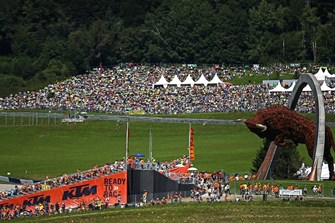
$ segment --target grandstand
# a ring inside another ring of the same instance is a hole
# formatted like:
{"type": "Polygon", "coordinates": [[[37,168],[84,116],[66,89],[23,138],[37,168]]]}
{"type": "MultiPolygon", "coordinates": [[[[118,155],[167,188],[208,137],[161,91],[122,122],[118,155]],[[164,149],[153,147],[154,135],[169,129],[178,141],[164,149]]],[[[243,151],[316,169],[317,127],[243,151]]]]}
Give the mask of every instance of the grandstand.
{"type": "MultiPolygon", "coordinates": [[[[76,76],[61,82],[57,82],[37,91],[29,92],[22,92],[0,99],[0,110],[19,110],[23,109],[32,110],[38,109],[50,111],[65,111],[94,112],[127,115],[192,113],[201,112],[234,112],[255,111],[273,104],[286,104],[290,96],[290,92],[270,92],[273,86],[266,84],[258,84],[250,83],[245,85],[221,84],[208,85],[202,84],[186,85],[160,86],[153,88],[152,85],[162,76],[170,82],[177,74],[180,81],[185,81],[187,77],[191,77],[195,80],[205,78],[209,81],[216,77],[226,82],[235,77],[224,70],[219,71],[213,68],[201,69],[175,69],[159,67],[137,66],[125,67],[127,68],[116,67],[102,71],[98,69],[85,74],[76,76]]],[[[90,170],[69,175],[65,174],[60,177],[33,184],[25,185],[19,189],[12,189],[2,193],[2,208],[13,208],[17,205],[21,206],[24,204],[32,210],[41,203],[65,203],[66,208],[80,208],[85,203],[101,203],[109,205],[114,205],[119,203],[138,202],[144,190],[150,191],[148,198],[153,199],[167,197],[173,192],[183,192],[186,196],[194,188],[207,186],[200,177],[188,175],[177,176],[168,171],[172,168],[144,170],[138,167],[126,169],[125,164],[119,163],[115,166],[106,164],[101,167],[96,167],[90,170]],[[116,182],[109,185],[110,179],[121,179],[120,183],[116,182]],[[124,190],[119,190],[124,183],[127,182],[124,190]],[[99,201],[94,195],[99,195],[99,201]],[[143,177],[150,180],[143,181],[143,177]]],[[[298,106],[300,112],[314,112],[314,102],[310,93],[304,92],[298,106]]],[[[57,123],[72,123],[84,122],[84,117],[66,117],[62,114],[57,115],[51,114],[54,118],[49,119],[50,113],[44,113],[50,123],[57,118],[62,117],[62,122],[57,119],[57,123]]],[[[333,102],[335,98],[333,91],[325,91],[324,96],[326,100],[326,112],[331,114],[335,111],[333,102]]],[[[38,125],[38,115],[29,118],[29,125],[38,125]]],[[[12,118],[15,126],[16,120],[12,116],[7,116],[12,118]]],[[[22,117],[20,123],[24,122],[22,117]]],[[[6,115],[6,125],[8,120],[6,115]]]]}
{"type": "Polygon", "coordinates": [[[147,200],[169,198],[172,193],[183,194],[184,197],[189,196],[191,191],[196,187],[196,179],[190,175],[188,169],[190,166],[187,158],[181,160],[185,165],[174,163],[145,163],[141,165],[137,165],[133,162],[129,162],[126,168],[127,161],[117,161],[99,166],[95,166],[91,169],[83,172],[79,169],[73,174],[68,175],[64,173],[62,176],[50,179],[48,178],[43,181],[32,183],[25,182],[21,187],[16,186],[0,193],[0,209],[2,214],[0,219],[5,219],[18,218],[28,211],[29,215],[35,215],[55,214],[56,211],[52,212],[50,207],[56,204],[64,204],[65,209],[78,209],[87,206],[90,210],[98,201],[106,207],[110,205],[128,205],[128,203],[140,203],[144,201],[141,198],[144,191],[148,191],[147,200]],[[42,205],[41,209],[35,207],[42,205]]]}
{"type": "MultiPolygon", "coordinates": [[[[216,77],[224,82],[247,75],[242,72],[233,72],[229,70],[212,68],[195,69],[148,66],[133,66],[129,67],[115,67],[103,70],[95,69],[86,74],[75,76],[64,81],[55,83],[37,91],[20,92],[0,99],[0,110],[35,109],[63,111],[75,110],[79,112],[99,112],[117,114],[165,114],[211,112],[234,112],[255,111],[273,104],[286,105],[291,92],[269,92],[274,87],[270,84],[257,84],[251,83],[244,85],[235,85],[223,83],[211,85],[198,84],[192,85],[178,85],[152,87],[160,77],[164,77],[168,82],[177,76],[182,84],[188,76],[195,80],[202,78],[209,81],[216,77]]],[[[300,112],[314,112],[314,100],[309,92],[304,92],[297,107],[300,112]]],[[[326,113],[333,114],[335,110],[333,102],[335,100],[334,91],[324,91],[326,113]]],[[[263,73],[254,71],[256,75],[266,75],[263,73]]],[[[333,85],[331,80],[326,84],[333,85]]]]}

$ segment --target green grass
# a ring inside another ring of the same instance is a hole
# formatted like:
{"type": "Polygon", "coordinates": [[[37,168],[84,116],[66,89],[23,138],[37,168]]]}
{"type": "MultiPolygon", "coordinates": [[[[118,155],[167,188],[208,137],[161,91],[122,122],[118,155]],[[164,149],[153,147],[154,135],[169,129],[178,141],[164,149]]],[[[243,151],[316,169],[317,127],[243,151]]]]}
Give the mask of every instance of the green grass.
{"type": "Polygon", "coordinates": [[[155,222],[159,223],[166,222],[279,222],[283,223],[288,222],[333,222],[334,214],[335,202],[331,201],[311,201],[301,202],[274,202],[270,201],[266,202],[232,202],[214,203],[210,204],[206,203],[194,203],[170,204],[162,206],[150,206],[141,208],[111,209],[103,211],[97,211],[59,215],[47,217],[19,219],[18,222],[60,222],[64,223],[71,222],[79,222],[83,223],[90,222],[118,222],[122,223],[131,222],[155,222]]]}
{"type": "MultiPolygon", "coordinates": [[[[0,160],[0,175],[5,175],[10,170],[12,177],[19,177],[35,179],[42,179],[46,176],[52,177],[57,176],[64,172],[69,173],[75,172],[77,168],[88,169],[95,165],[120,159],[125,156],[125,122],[118,126],[115,121],[98,121],[88,120],[82,124],[64,125],[46,125],[47,121],[43,121],[44,125],[34,126],[0,126],[1,153],[0,160]],[[23,174],[28,170],[28,175],[23,174]]],[[[320,200],[300,203],[296,202],[265,202],[205,204],[186,203],[181,205],[171,205],[154,207],[119,209],[113,209],[106,211],[76,213],[47,217],[19,219],[23,222],[150,222],[276,222],[333,222],[335,202],[331,201],[320,200]]],[[[241,175],[250,172],[251,162],[255,157],[256,152],[262,145],[262,140],[248,130],[243,124],[231,125],[210,125],[194,124],[195,156],[194,166],[201,170],[215,171],[223,169],[229,174],[240,173],[241,175]]],[[[153,140],[153,154],[155,158],[164,161],[173,159],[187,153],[188,139],[188,124],[130,122],[130,153],[142,152],[148,157],[149,143],[149,131],[152,130],[153,140]]],[[[240,117],[251,117],[252,113],[248,114],[240,113],[217,113],[211,114],[178,115],[177,117],[206,118],[233,119],[240,117]]],[[[260,182],[263,183],[267,182],[280,184],[285,187],[289,184],[297,184],[301,189],[305,183],[310,189],[313,182],[299,181],[272,180],[260,182]]],[[[323,181],[324,195],[330,196],[335,182],[323,181]]],[[[308,156],[304,145],[299,145],[299,150],[306,164],[310,165],[312,161],[308,156]]],[[[232,182],[231,186],[232,190],[237,191],[241,182],[232,182]]],[[[0,122],[5,123],[0,118],[0,122]]]]}
{"type": "MultiPolygon", "coordinates": [[[[122,159],[125,155],[125,122],[119,126],[113,121],[100,121],[88,120],[81,124],[63,125],[46,125],[47,120],[43,120],[44,125],[34,126],[19,126],[20,122],[16,121],[17,126],[0,126],[1,153],[0,160],[0,175],[5,175],[9,171],[13,177],[21,177],[33,179],[42,179],[46,176],[52,177],[60,175],[64,172],[69,173],[75,172],[77,168],[88,169],[95,165],[122,159]],[[27,169],[28,175],[24,174],[27,169]]],[[[230,174],[238,173],[242,174],[249,173],[252,161],[255,157],[256,152],[263,144],[262,140],[248,130],[243,124],[231,125],[210,125],[194,124],[195,150],[195,158],[194,165],[200,170],[215,171],[223,169],[230,174]]],[[[153,156],[160,161],[170,160],[188,153],[188,124],[130,122],[130,154],[142,151],[148,158],[149,148],[149,131],[152,131],[153,156]]],[[[189,115],[193,118],[210,118],[214,116],[221,119],[236,119],[244,114],[239,112],[234,116],[230,113],[217,113],[213,114],[189,115]]],[[[299,150],[304,159],[306,164],[311,164],[312,160],[308,156],[304,145],[299,145],[299,150]]],[[[4,123],[2,119],[0,123],[4,123]]]]}
{"type": "MultiPolygon", "coordinates": [[[[87,169],[95,165],[120,159],[125,156],[125,123],[118,129],[115,121],[88,121],[82,124],[73,125],[31,126],[24,127],[16,126],[0,127],[0,131],[2,146],[2,154],[0,160],[0,174],[4,175],[9,170],[14,177],[24,177],[23,173],[28,169],[28,178],[42,178],[48,175],[50,177],[59,175],[63,172],[73,172],[78,168],[87,169]]],[[[227,171],[236,173],[236,171],[249,172],[251,160],[262,141],[247,130],[244,125],[193,125],[195,132],[195,143],[196,159],[193,164],[200,169],[212,171],[224,168],[227,171]]],[[[130,153],[143,152],[148,158],[149,146],[149,130],[151,129],[153,137],[152,141],[154,158],[163,161],[170,160],[188,153],[188,124],[162,123],[152,123],[130,122],[130,137],[129,141],[130,153]]]]}

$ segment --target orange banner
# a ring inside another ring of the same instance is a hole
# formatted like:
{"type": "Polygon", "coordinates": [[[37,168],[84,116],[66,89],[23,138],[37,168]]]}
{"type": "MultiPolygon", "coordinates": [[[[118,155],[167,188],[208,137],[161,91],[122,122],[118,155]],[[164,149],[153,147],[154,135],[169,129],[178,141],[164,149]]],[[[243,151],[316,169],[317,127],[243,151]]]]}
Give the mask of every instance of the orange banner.
{"type": "Polygon", "coordinates": [[[192,127],[190,129],[190,145],[189,150],[190,160],[195,160],[195,156],[194,151],[195,150],[194,147],[194,131],[192,127]]]}
{"type": "Polygon", "coordinates": [[[27,207],[27,210],[33,210],[34,206],[45,201],[49,203],[56,204],[57,202],[61,204],[65,202],[66,208],[73,207],[71,208],[76,208],[80,203],[84,202],[87,204],[91,203],[94,199],[98,198],[104,201],[109,200],[108,203],[113,204],[117,203],[119,195],[121,199],[121,203],[127,203],[127,171],[114,174],[76,183],[69,185],[59,187],[52,189],[41,191],[31,194],[0,201],[0,210],[3,206],[12,207],[18,205],[27,207]]]}

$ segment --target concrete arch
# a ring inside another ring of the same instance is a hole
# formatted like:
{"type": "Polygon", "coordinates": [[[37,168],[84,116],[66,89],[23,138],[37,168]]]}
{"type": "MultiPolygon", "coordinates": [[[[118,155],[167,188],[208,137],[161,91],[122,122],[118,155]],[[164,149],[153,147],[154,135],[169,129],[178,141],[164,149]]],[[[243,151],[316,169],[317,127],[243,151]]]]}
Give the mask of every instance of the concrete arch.
{"type": "Polygon", "coordinates": [[[293,90],[290,98],[288,102],[288,107],[293,110],[294,110],[297,104],[299,98],[304,87],[308,84],[312,91],[316,104],[316,117],[317,133],[315,137],[314,149],[313,158],[313,163],[311,172],[310,176],[308,180],[315,181],[315,180],[320,181],[321,177],[322,166],[324,153],[325,139],[325,113],[324,98],[319,83],[312,73],[306,73],[301,75],[296,84],[293,90]]]}

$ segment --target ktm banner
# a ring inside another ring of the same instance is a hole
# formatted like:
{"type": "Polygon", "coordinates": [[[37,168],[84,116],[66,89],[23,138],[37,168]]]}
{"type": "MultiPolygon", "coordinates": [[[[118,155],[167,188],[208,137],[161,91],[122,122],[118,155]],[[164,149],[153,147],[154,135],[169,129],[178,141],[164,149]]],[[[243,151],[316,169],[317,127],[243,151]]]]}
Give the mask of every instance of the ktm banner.
{"type": "Polygon", "coordinates": [[[26,206],[27,210],[33,210],[35,205],[42,203],[45,201],[49,203],[56,204],[57,202],[61,204],[65,202],[66,208],[70,207],[75,208],[81,203],[85,202],[87,204],[91,203],[94,199],[98,198],[102,200],[109,200],[109,204],[117,203],[119,196],[121,199],[121,203],[127,203],[127,171],[118,173],[72,184],[52,189],[37,192],[32,194],[21,196],[6,200],[0,201],[0,210],[3,206],[12,207],[17,205],[26,206]]]}

